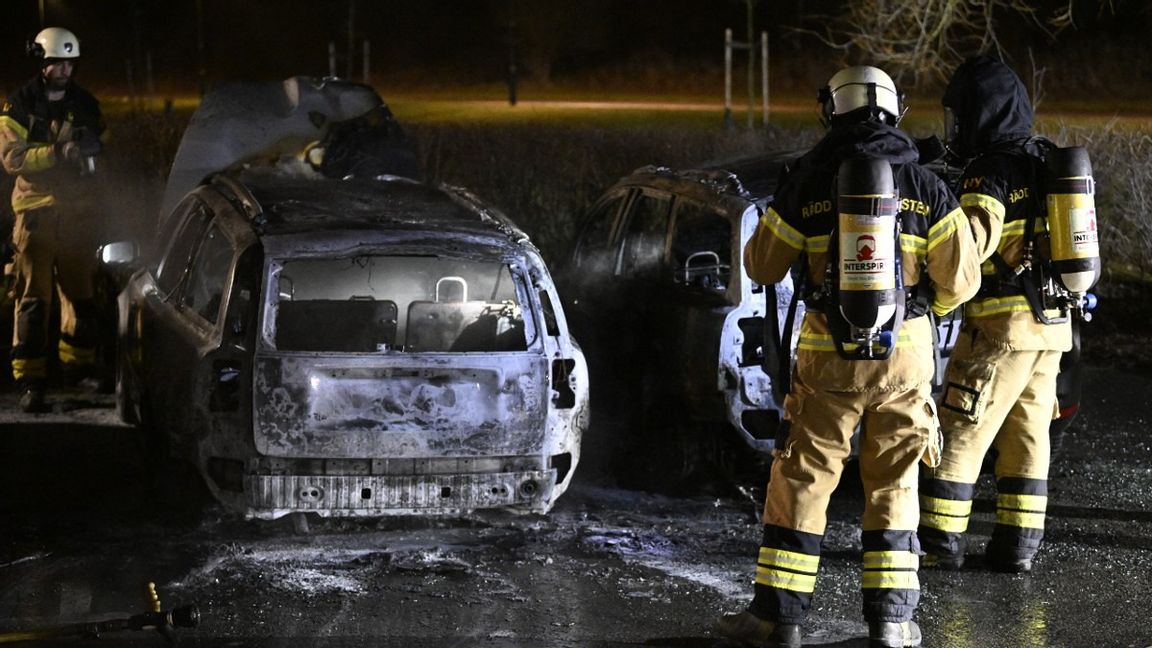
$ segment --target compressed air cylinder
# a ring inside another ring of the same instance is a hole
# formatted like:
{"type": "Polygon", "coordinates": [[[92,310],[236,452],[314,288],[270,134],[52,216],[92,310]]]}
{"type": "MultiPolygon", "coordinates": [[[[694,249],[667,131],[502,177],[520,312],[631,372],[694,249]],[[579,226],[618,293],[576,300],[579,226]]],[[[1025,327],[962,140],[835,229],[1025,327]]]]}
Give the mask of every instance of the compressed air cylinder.
{"type": "Polygon", "coordinates": [[[1054,148],[1046,157],[1049,174],[1047,204],[1048,226],[1050,236],[1052,268],[1061,284],[1071,293],[1084,293],[1093,286],[1099,277],[1101,268],[1092,171],[1088,153],[1083,147],[1054,148]]]}
{"type": "Polygon", "coordinates": [[[844,317],[851,325],[861,329],[874,329],[884,324],[894,316],[897,306],[896,220],[899,204],[889,163],[882,159],[850,158],[840,164],[838,179],[839,268],[839,306],[844,317]]]}

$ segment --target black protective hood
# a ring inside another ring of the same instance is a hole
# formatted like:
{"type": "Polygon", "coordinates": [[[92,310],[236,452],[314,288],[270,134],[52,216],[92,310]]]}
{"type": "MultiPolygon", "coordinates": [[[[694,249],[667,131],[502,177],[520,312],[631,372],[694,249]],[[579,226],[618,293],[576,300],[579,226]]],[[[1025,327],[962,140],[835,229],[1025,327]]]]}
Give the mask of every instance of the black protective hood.
{"type": "Polygon", "coordinates": [[[1033,131],[1034,113],[1026,88],[1018,76],[1006,64],[983,55],[968,59],[957,68],[946,89],[942,101],[944,106],[951,109],[957,122],[957,132],[946,134],[953,139],[948,143],[953,152],[963,158],[971,158],[1002,143],[1028,138],[1033,131]]]}
{"type": "Polygon", "coordinates": [[[916,162],[919,156],[915,143],[907,134],[897,128],[875,121],[863,121],[844,125],[834,125],[825,136],[800,162],[819,168],[836,168],[844,158],[856,157],[882,158],[894,165],[916,162]]]}

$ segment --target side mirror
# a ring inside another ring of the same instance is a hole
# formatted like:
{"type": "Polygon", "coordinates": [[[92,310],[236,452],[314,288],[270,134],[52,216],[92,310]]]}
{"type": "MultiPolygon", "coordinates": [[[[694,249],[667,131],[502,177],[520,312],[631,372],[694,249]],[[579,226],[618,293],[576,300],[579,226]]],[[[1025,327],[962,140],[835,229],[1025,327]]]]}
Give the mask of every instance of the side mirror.
{"type": "Polygon", "coordinates": [[[102,264],[110,266],[127,266],[135,264],[139,258],[139,250],[137,244],[131,241],[118,241],[105,244],[98,248],[98,258],[102,264]]]}

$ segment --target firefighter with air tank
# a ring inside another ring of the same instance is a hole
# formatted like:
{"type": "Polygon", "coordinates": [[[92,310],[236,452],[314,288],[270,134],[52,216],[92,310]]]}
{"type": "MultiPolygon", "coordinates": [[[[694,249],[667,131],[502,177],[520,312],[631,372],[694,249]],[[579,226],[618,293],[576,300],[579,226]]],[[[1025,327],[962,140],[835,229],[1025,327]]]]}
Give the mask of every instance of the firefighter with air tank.
{"type": "Polygon", "coordinates": [[[921,542],[926,553],[921,566],[958,569],[965,563],[965,534],[971,512],[974,487],[988,449],[996,448],[997,518],[984,557],[988,569],[1013,573],[1029,572],[1044,533],[1050,448],[1049,425],[1058,414],[1057,381],[1061,357],[1073,344],[1072,320],[1083,317],[1086,293],[1099,276],[1100,268],[1091,168],[1084,148],[1058,148],[1046,139],[1033,136],[1033,110],[1023,83],[1007,65],[986,56],[969,58],[956,69],[944,94],[946,137],[951,152],[966,163],[958,189],[960,202],[985,250],[979,294],[965,306],[962,330],[949,361],[939,406],[945,444],[941,465],[927,472],[921,487],[921,542]]]}
{"type": "Polygon", "coordinates": [[[59,294],[61,327],[57,351],[64,373],[77,380],[93,370],[96,359],[98,309],[93,280],[98,269],[96,253],[102,223],[92,217],[92,203],[97,187],[94,172],[105,128],[98,101],[72,79],[80,52],[79,41],[71,31],[54,26],[41,31],[29,45],[29,53],[40,63],[40,73],[14,92],[5,103],[0,118],[0,155],[5,171],[16,177],[11,199],[16,218],[12,236],[14,255],[7,273],[12,277],[16,312],[11,363],[13,375],[22,392],[20,404],[24,412],[44,412],[49,350],[48,326],[54,291],[59,294]]]}
{"type": "Polygon", "coordinates": [[[927,314],[949,312],[973,296],[980,284],[978,251],[969,226],[954,196],[936,175],[917,164],[918,152],[911,138],[896,127],[905,110],[892,78],[876,67],[860,66],[838,71],[819,95],[827,135],[784,174],[773,201],[743,252],[748,275],[763,285],[781,281],[798,261],[803,282],[796,288],[806,302],[790,392],[783,403],[787,436],[777,440],[763,515],[763,536],[755,575],[754,598],[747,610],[720,618],[717,631],[748,646],[800,646],[800,626],[812,604],[830,497],[851,454],[853,433],[860,427],[859,460],[864,490],[862,599],[872,646],[920,646],[922,634],[912,618],[919,600],[917,523],[919,463],[938,459],[938,424],[930,387],[935,365],[932,325],[927,314]]]}

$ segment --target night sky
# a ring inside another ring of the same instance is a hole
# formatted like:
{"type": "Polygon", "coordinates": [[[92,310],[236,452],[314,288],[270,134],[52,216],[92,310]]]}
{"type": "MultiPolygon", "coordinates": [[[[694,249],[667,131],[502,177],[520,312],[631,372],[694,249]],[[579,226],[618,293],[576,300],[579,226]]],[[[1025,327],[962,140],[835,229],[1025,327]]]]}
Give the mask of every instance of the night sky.
{"type": "MultiPolygon", "coordinates": [[[[743,0],[585,0],[574,2],[539,0],[472,0],[417,2],[355,0],[356,41],[371,40],[373,76],[411,80],[424,73],[434,81],[482,83],[503,78],[509,58],[509,33],[516,34],[521,67],[531,67],[531,56],[545,50],[555,74],[609,60],[643,56],[722,59],[723,28],[745,29],[746,8],[743,0]]],[[[245,79],[276,79],[298,74],[327,74],[329,40],[337,44],[339,73],[346,71],[349,0],[202,0],[208,83],[245,79]]],[[[81,40],[83,59],[80,79],[92,86],[127,86],[129,67],[139,85],[149,51],[157,87],[197,88],[197,0],[44,0],[47,25],[69,27],[81,40]]],[[[0,23],[0,85],[9,89],[35,70],[23,53],[24,43],[39,30],[39,0],[5,0],[5,18],[0,23]]],[[[760,3],[757,19],[767,22],[770,6],[760,3]]],[[[794,1],[774,4],[804,5],[794,1]]]]}
{"type": "MultiPolygon", "coordinates": [[[[24,43],[40,29],[39,6],[44,5],[47,25],[68,27],[80,37],[83,55],[78,81],[99,93],[144,92],[146,63],[150,59],[156,93],[195,93],[200,87],[199,62],[203,60],[204,86],[235,80],[277,80],[296,75],[327,75],[329,42],[336,44],[338,75],[347,75],[349,8],[354,5],[355,42],[371,41],[372,82],[379,87],[459,87],[501,83],[505,79],[513,53],[524,83],[592,78],[602,69],[628,70],[640,80],[645,65],[668,77],[709,66],[715,78],[723,59],[723,29],[734,28],[739,39],[747,28],[745,0],[426,0],[418,3],[393,0],[4,0],[5,12],[0,24],[0,90],[6,94],[36,71],[24,52],[24,43]],[[202,57],[198,46],[197,5],[202,6],[204,44],[202,57]]],[[[1002,21],[1005,45],[1016,48],[1018,67],[1027,64],[1026,44],[1052,69],[1047,76],[1052,84],[1075,82],[1095,92],[1107,87],[1107,95],[1152,88],[1152,53],[1146,36],[1152,29],[1152,6],[1143,0],[1077,0],[1077,26],[1054,45],[1020,20],[1002,21]]],[[[814,46],[814,39],[796,34],[795,26],[819,29],[848,0],[756,0],[755,24],[772,38],[774,83],[812,89],[843,62],[867,62],[814,46]]],[[[1033,4],[1050,8],[1066,0],[1042,0],[1033,4]]],[[[358,78],[362,53],[354,54],[358,78]]]]}

